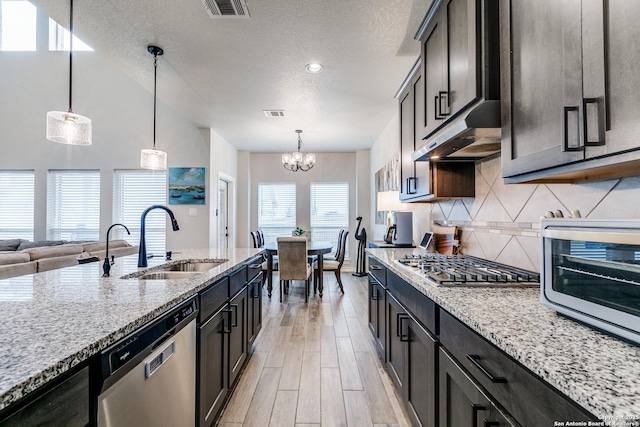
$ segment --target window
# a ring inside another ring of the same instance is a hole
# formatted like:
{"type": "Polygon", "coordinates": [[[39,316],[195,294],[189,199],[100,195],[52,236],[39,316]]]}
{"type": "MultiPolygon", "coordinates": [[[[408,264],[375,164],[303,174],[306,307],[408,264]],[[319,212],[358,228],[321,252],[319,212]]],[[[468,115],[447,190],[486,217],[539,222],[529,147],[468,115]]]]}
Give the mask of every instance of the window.
{"type": "Polygon", "coordinates": [[[310,215],[311,237],[312,241],[325,241],[332,242],[334,251],[337,250],[339,231],[342,229],[348,229],[349,221],[349,187],[348,183],[312,183],[310,189],[310,215]]]}
{"type": "Polygon", "coordinates": [[[37,11],[36,7],[26,0],[4,0],[0,2],[0,30],[0,50],[5,51],[36,51],[36,25],[37,11]]]}
{"type": "Polygon", "coordinates": [[[19,238],[29,240],[34,240],[34,171],[0,171],[0,239],[15,239],[19,238]]]}
{"type": "Polygon", "coordinates": [[[265,243],[274,242],[278,236],[289,235],[296,227],[296,184],[268,183],[260,183],[258,186],[258,228],[264,232],[265,239],[265,243]]]}
{"type": "MultiPolygon", "coordinates": [[[[167,177],[165,172],[157,172],[137,170],[116,170],[114,174],[113,203],[113,222],[124,224],[130,231],[132,235],[128,235],[122,227],[114,227],[110,235],[114,239],[124,239],[133,245],[138,245],[140,237],[140,222],[143,211],[154,204],[167,205],[167,177]]],[[[164,211],[152,211],[146,218],[145,227],[145,237],[147,248],[147,254],[161,255],[165,253],[166,241],[166,215],[164,211]]]]}
{"type": "Polygon", "coordinates": [[[83,241],[99,240],[100,206],[100,171],[64,171],[50,170],[48,176],[47,239],[52,240],[83,241]]]}
{"type": "MultiPolygon", "coordinates": [[[[69,31],[49,17],[49,51],[68,51],[70,46],[70,35],[69,31]]],[[[73,51],[93,51],[93,49],[74,35],[73,38],[73,51]]]]}

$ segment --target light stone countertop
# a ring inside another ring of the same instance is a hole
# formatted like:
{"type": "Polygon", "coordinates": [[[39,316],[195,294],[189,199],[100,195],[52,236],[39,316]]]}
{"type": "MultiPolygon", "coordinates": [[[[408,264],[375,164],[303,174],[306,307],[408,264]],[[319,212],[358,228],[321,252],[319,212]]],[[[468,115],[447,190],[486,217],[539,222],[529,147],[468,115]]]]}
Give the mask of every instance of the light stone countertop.
{"type": "Polygon", "coordinates": [[[137,269],[137,254],[115,259],[110,278],[102,278],[102,262],[97,262],[59,269],[41,273],[0,280],[0,410],[82,362],[195,294],[226,273],[260,253],[262,249],[197,249],[181,250],[173,250],[173,261],[166,261],[162,258],[151,258],[147,268],[137,269]],[[120,279],[121,276],[141,270],[152,270],[162,264],[175,263],[182,259],[204,260],[209,259],[227,259],[223,264],[194,277],[177,280],[154,280],[120,279]]]}
{"type": "Polygon", "coordinates": [[[539,302],[540,290],[536,288],[499,288],[439,287],[394,260],[410,253],[425,253],[420,249],[367,249],[368,253],[465,324],[597,417],[613,419],[620,425],[639,425],[625,422],[624,418],[629,417],[634,422],[640,422],[640,348],[556,314],[539,302]]]}

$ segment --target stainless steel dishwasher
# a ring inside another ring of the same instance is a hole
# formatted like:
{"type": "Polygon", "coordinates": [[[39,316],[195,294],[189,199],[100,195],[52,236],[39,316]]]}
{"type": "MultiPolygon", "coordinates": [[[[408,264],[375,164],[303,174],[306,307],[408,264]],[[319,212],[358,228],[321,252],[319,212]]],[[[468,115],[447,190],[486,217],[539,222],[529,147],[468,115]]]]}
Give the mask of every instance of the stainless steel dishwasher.
{"type": "Polygon", "coordinates": [[[196,329],[197,299],[194,297],[175,308],[150,324],[131,334],[101,353],[102,385],[98,397],[98,427],[154,426],[159,427],[193,426],[195,422],[196,329]]]}

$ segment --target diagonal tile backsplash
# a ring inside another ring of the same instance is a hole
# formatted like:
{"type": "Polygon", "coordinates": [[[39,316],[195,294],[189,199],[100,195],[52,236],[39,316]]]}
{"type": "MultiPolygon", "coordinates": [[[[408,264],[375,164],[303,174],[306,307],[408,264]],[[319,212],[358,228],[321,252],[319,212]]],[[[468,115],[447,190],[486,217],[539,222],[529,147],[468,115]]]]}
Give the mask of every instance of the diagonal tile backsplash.
{"type": "Polygon", "coordinates": [[[517,184],[505,185],[501,177],[501,158],[497,157],[476,164],[476,197],[423,205],[416,210],[430,212],[430,222],[456,224],[461,231],[461,252],[527,269],[539,271],[540,257],[539,218],[547,211],[561,210],[566,218],[571,210],[580,210],[582,217],[599,218],[639,218],[640,211],[634,201],[640,199],[640,176],[605,181],[574,184],[517,184]]]}

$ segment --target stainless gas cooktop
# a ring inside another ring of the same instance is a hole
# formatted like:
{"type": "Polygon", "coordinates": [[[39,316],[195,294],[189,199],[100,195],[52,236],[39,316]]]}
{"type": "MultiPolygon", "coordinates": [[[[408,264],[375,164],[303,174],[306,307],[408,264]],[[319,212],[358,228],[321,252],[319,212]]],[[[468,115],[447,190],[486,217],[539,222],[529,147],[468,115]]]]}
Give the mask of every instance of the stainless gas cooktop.
{"type": "Polygon", "coordinates": [[[406,255],[396,261],[410,268],[414,272],[432,280],[437,286],[455,286],[528,287],[539,286],[540,277],[538,273],[475,257],[467,255],[422,254],[424,255],[406,255]]]}

